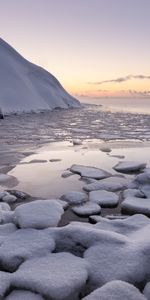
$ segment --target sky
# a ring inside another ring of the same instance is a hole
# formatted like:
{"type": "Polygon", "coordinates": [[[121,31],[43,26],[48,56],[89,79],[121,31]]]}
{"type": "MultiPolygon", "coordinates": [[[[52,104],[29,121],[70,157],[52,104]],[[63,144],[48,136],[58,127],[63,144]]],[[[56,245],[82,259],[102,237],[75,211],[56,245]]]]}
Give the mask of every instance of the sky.
{"type": "Polygon", "coordinates": [[[150,0],[0,0],[0,27],[1,37],[11,45],[27,59],[45,68],[58,79],[68,92],[76,96],[99,97],[114,97],[139,96],[146,97],[150,95],[150,0]]]}

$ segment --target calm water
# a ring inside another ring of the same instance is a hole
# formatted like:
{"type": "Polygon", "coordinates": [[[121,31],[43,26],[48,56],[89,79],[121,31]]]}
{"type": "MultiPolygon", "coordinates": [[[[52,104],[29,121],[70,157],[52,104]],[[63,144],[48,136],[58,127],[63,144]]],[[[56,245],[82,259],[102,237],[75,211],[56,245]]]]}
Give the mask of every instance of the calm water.
{"type": "Polygon", "coordinates": [[[123,144],[117,147],[115,144],[110,155],[106,153],[99,150],[100,143],[92,145],[88,144],[87,149],[83,146],[75,146],[77,147],[70,146],[70,142],[61,142],[59,143],[54,143],[44,147],[38,150],[36,154],[29,156],[22,160],[22,164],[17,165],[13,170],[9,172],[9,175],[12,175],[16,177],[19,183],[15,188],[19,190],[24,191],[36,197],[55,198],[59,197],[63,194],[69,191],[75,190],[76,191],[82,191],[82,187],[85,185],[85,181],[80,181],[80,176],[76,175],[71,176],[67,178],[62,178],[61,175],[66,169],[70,168],[72,164],[79,164],[93,166],[103,169],[114,174],[119,174],[112,169],[118,162],[124,160],[113,156],[114,155],[123,155],[125,161],[133,161],[146,162],[148,167],[150,167],[150,147],[146,147],[140,148],[135,146],[134,148],[124,148],[123,144]],[[33,159],[40,160],[46,160],[46,163],[32,163],[33,159]],[[50,162],[49,159],[62,159],[57,162],[50,162]]]}
{"type": "Polygon", "coordinates": [[[106,109],[113,111],[111,112],[116,111],[142,113],[150,114],[150,98],[92,98],[80,97],[80,99],[79,100],[84,103],[97,104],[97,105],[101,104],[105,107],[103,108],[106,109]]]}

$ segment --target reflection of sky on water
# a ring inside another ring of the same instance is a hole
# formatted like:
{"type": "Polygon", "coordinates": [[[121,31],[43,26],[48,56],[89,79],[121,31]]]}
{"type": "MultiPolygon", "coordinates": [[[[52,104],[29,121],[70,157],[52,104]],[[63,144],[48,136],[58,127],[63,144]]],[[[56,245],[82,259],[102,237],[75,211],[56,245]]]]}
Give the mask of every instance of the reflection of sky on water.
{"type": "MultiPolygon", "coordinates": [[[[62,178],[61,175],[63,171],[70,167],[73,164],[79,164],[93,166],[104,169],[114,174],[117,173],[111,168],[121,160],[120,158],[108,156],[105,152],[101,152],[97,144],[97,148],[91,144],[87,149],[84,145],[82,146],[73,147],[68,143],[55,143],[52,145],[43,147],[39,151],[39,153],[32,155],[28,157],[23,160],[24,164],[17,165],[9,174],[15,176],[19,180],[19,184],[15,188],[29,193],[34,196],[43,197],[60,197],[64,193],[70,190],[76,190],[81,191],[83,186],[85,183],[79,180],[80,176],[76,175],[71,176],[67,178],[62,178]],[[43,160],[47,160],[47,163],[29,163],[32,159],[43,160]],[[61,159],[61,161],[53,162],[48,161],[51,159],[61,159]]],[[[149,147],[138,148],[123,148],[119,147],[118,149],[113,149],[110,155],[124,155],[126,160],[139,161],[146,162],[150,165],[149,147]]]]}

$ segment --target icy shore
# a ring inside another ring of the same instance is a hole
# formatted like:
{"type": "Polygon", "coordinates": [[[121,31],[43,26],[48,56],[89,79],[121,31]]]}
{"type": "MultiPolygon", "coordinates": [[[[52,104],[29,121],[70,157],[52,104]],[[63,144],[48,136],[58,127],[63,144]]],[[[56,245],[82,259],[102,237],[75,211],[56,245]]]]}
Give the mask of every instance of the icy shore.
{"type": "Polygon", "coordinates": [[[0,190],[0,298],[8,300],[44,299],[55,300],[77,300],[81,299],[98,300],[146,300],[150,300],[150,260],[149,256],[150,248],[149,232],[150,228],[150,209],[149,205],[150,197],[150,162],[147,158],[149,157],[149,116],[142,116],[126,114],[112,114],[91,106],[87,106],[81,109],[65,111],[45,112],[41,114],[11,115],[0,121],[1,127],[0,171],[2,184],[0,190]],[[20,170],[27,173],[28,181],[31,170],[35,169],[35,181],[37,176],[46,179],[54,176],[54,170],[59,171],[60,178],[51,184],[50,187],[57,185],[57,190],[61,190],[60,182],[65,182],[69,190],[57,197],[32,197],[27,193],[15,190],[20,179],[16,172],[20,170]],[[63,143],[56,146],[62,149],[57,152],[53,143],[51,152],[40,152],[39,146],[62,140],[68,141],[67,150],[63,149],[63,143]],[[43,169],[48,167],[52,174],[45,177],[43,169]],[[80,189],[70,189],[73,182],[78,182],[80,189]],[[116,122],[113,129],[111,124],[115,117],[116,122]],[[83,141],[77,144],[73,142],[76,139],[83,141]],[[40,153],[33,154],[38,147],[40,153]],[[69,165],[66,170],[65,165],[66,161],[69,165]],[[7,184],[13,187],[6,188],[7,184]],[[103,151],[109,148],[111,151],[103,151]]]}

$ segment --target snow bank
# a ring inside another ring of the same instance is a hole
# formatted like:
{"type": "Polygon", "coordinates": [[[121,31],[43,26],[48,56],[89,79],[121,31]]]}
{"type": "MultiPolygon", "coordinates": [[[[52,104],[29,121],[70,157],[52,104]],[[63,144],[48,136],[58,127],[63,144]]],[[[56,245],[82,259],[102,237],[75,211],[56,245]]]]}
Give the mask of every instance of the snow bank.
{"type": "Polygon", "coordinates": [[[28,111],[36,111],[46,109],[51,110],[57,108],[81,107],[78,101],[67,93],[56,78],[51,74],[42,68],[31,63],[25,59],[3,40],[0,37],[0,107],[3,113],[17,112],[28,111]]]}

